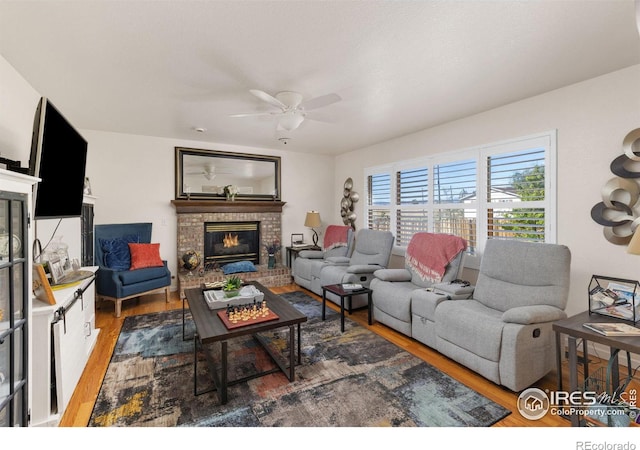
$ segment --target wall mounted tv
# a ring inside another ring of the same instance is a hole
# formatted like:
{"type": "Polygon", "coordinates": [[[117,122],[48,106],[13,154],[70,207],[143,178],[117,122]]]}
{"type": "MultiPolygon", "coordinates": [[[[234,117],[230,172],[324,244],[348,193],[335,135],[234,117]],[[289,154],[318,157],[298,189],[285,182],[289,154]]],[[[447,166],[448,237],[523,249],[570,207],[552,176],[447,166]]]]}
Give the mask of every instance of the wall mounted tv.
{"type": "Polygon", "coordinates": [[[30,174],[42,180],[37,184],[34,193],[34,219],[79,217],[82,210],[85,170],[88,145],[86,141],[53,105],[47,98],[42,97],[37,108],[34,120],[33,138],[29,164],[29,170],[30,174]]]}

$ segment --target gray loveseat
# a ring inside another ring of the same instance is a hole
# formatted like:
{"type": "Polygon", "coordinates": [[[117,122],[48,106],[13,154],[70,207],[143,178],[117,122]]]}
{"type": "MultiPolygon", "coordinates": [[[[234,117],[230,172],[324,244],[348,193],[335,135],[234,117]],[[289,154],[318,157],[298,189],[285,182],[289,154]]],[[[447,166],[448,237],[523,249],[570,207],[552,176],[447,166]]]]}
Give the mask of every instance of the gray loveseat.
{"type": "MultiPolygon", "coordinates": [[[[566,317],[565,309],[568,296],[571,255],[569,249],[562,245],[496,239],[488,241],[483,255],[476,285],[471,298],[446,300],[448,296],[420,289],[411,294],[411,332],[405,333],[494,382],[517,392],[529,387],[555,367],[555,339],[552,327],[552,322],[566,317]]],[[[374,290],[374,313],[376,300],[376,283],[371,283],[374,290]]]]}

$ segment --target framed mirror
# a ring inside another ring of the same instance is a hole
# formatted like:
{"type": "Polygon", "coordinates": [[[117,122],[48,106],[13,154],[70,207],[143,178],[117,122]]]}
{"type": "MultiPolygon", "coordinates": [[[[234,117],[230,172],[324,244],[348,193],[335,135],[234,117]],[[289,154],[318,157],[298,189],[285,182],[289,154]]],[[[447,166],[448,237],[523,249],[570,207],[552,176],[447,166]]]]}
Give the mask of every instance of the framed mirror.
{"type": "Polygon", "coordinates": [[[280,157],[187,148],[175,147],[175,199],[203,199],[226,200],[224,190],[225,186],[231,185],[237,188],[237,200],[249,200],[280,201],[280,157]]]}

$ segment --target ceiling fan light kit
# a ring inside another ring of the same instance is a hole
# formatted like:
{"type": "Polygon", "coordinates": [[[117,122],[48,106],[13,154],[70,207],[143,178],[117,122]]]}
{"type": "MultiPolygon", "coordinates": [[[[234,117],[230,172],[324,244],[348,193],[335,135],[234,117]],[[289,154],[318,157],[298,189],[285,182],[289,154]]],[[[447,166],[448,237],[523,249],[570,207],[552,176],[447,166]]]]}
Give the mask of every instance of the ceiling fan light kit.
{"type": "Polygon", "coordinates": [[[278,126],[287,131],[292,131],[298,128],[305,118],[304,114],[298,111],[288,111],[281,117],[279,121],[278,126]]]}

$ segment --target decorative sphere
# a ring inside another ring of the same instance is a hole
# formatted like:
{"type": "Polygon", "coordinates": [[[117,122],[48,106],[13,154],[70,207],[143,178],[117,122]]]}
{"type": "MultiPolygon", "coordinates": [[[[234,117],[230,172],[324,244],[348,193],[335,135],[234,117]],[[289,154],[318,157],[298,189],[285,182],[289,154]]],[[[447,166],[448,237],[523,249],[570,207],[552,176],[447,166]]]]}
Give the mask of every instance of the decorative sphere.
{"type": "Polygon", "coordinates": [[[195,251],[188,251],[182,256],[183,266],[186,270],[193,270],[197,268],[201,263],[200,257],[198,255],[195,251]]]}

